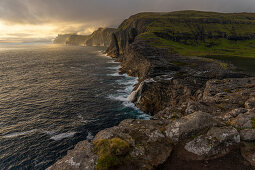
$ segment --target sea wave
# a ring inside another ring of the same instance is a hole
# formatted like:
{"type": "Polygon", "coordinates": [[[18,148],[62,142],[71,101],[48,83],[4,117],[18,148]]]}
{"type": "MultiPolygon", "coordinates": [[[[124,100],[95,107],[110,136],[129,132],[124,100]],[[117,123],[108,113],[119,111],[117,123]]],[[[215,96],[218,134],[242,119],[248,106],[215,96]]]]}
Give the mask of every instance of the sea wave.
{"type": "Polygon", "coordinates": [[[119,77],[124,77],[120,80],[117,80],[116,83],[123,86],[122,89],[117,90],[117,93],[108,95],[108,98],[112,100],[114,100],[121,101],[123,106],[127,108],[131,108],[137,112],[137,116],[135,116],[139,119],[143,119],[148,120],[152,117],[148,115],[139,110],[133,102],[132,104],[132,99],[135,97],[132,97],[136,91],[132,92],[136,84],[138,84],[138,78],[128,76],[127,74],[119,74],[118,71],[121,66],[117,66],[115,67],[111,67],[111,69],[116,71],[115,73],[109,74],[108,75],[108,76],[119,77]]]}
{"type": "Polygon", "coordinates": [[[56,141],[61,140],[65,138],[71,138],[78,132],[69,132],[65,133],[62,133],[51,137],[50,139],[55,140],[56,141]]]}
{"type": "Polygon", "coordinates": [[[8,134],[2,137],[5,138],[13,138],[21,136],[25,136],[25,135],[33,133],[37,131],[37,129],[33,129],[33,130],[21,132],[16,132],[8,134]]]}

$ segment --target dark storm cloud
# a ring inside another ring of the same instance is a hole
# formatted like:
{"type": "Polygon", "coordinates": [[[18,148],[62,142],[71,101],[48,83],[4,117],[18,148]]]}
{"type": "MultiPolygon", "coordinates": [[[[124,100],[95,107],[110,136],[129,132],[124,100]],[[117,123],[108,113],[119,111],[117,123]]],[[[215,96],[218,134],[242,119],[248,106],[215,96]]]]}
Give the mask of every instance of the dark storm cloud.
{"type": "Polygon", "coordinates": [[[36,24],[61,22],[70,23],[82,23],[98,25],[100,23],[106,25],[119,24],[120,21],[129,16],[138,12],[149,11],[168,11],[188,9],[204,10],[226,12],[255,12],[255,0],[0,0],[0,19],[7,22],[24,23],[36,24]]]}

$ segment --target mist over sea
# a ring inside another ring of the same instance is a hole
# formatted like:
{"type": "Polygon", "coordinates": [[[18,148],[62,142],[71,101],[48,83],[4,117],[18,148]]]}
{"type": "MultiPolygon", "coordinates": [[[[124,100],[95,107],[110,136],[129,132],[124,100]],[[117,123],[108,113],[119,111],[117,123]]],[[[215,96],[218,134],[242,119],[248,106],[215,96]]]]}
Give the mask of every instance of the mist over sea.
{"type": "Polygon", "coordinates": [[[66,154],[67,150],[72,149],[79,141],[87,139],[91,140],[96,133],[101,130],[116,125],[124,119],[131,118],[138,118],[147,119],[149,117],[136,108],[133,104],[128,101],[128,96],[137,82],[136,78],[118,74],[119,63],[115,63],[112,59],[102,54],[103,48],[95,47],[79,47],[52,45],[19,46],[7,46],[0,48],[0,158],[0,169],[44,169],[66,154]]]}

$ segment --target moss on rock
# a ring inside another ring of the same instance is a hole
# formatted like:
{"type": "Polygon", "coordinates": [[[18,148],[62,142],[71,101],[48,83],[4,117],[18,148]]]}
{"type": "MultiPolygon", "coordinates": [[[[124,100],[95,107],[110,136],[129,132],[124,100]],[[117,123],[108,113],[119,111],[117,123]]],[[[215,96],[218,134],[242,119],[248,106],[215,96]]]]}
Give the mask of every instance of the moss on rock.
{"type": "Polygon", "coordinates": [[[119,165],[121,165],[124,161],[124,160],[128,159],[128,153],[130,148],[129,144],[125,141],[119,138],[113,138],[111,139],[106,139],[98,141],[95,143],[94,144],[94,149],[98,156],[97,169],[100,170],[108,170],[118,166],[119,165]]]}

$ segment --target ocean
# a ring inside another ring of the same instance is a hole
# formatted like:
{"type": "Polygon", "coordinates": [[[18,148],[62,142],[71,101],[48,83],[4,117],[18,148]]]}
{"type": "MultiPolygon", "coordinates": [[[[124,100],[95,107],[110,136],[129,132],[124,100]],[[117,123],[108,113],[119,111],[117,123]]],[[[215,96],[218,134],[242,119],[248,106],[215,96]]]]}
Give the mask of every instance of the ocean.
{"type": "Polygon", "coordinates": [[[98,131],[117,125],[121,121],[128,118],[135,119],[149,119],[149,116],[140,111],[134,104],[128,101],[128,97],[137,81],[135,77],[130,77],[125,74],[121,75],[117,72],[121,64],[115,62],[110,58],[103,54],[104,48],[98,47],[81,47],[54,45],[39,45],[35,46],[30,46],[0,47],[0,157],[0,169],[45,169],[62,157],[80,141],[93,138],[98,131]]]}

